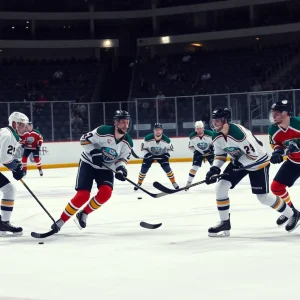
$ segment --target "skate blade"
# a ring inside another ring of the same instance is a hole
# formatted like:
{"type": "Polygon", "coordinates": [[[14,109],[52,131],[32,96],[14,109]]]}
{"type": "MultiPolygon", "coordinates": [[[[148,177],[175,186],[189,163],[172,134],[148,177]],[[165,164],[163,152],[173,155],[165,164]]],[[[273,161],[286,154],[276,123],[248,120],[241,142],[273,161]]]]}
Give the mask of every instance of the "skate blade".
{"type": "Polygon", "coordinates": [[[4,231],[0,231],[0,237],[18,237],[23,235],[23,232],[19,232],[13,233],[4,231]]]}
{"type": "Polygon", "coordinates": [[[289,230],[286,231],[291,232],[295,230],[300,224],[300,218],[298,222],[296,225],[293,229],[289,230]]]}
{"type": "Polygon", "coordinates": [[[75,217],[73,220],[76,225],[77,225],[80,230],[84,229],[80,226],[78,219],[75,217]]]}
{"type": "Polygon", "coordinates": [[[230,231],[222,231],[224,232],[214,233],[208,233],[208,236],[211,237],[226,237],[230,236],[230,231]]]}

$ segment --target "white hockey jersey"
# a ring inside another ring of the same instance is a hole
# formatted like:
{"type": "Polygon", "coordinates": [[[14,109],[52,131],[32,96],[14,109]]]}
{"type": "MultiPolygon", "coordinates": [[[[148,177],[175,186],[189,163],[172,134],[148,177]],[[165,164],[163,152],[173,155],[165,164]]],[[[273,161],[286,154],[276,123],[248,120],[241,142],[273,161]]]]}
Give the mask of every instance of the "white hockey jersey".
{"type": "Polygon", "coordinates": [[[204,130],[204,134],[201,138],[195,131],[189,135],[189,149],[193,152],[196,150],[200,152],[203,155],[211,148],[212,144],[212,139],[214,132],[209,130],[204,130]]]}
{"type": "Polygon", "coordinates": [[[92,163],[92,158],[90,152],[94,149],[100,149],[103,155],[103,160],[106,165],[115,170],[117,167],[122,166],[126,167],[126,165],[131,155],[131,150],[133,146],[132,140],[128,133],[120,140],[116,140],[114,133],[116,127],[112,126],[103,125],[86,134],[81,137],[80,142],[84,149],[81,155],[81,160],[89,164],[93,167],[97,169],[105,169],[105,167],[100,167],[92,163]]]}
{"type": "Polygon", "coordinates": [[[173,147],[171,141],[167,136],[163,134],[160,140],[156,141],[153,133],[146,136],[145,137],[143,142],[141,145],[141,150],[144,156],[148,153],[150,153],[155,157],[162,155],[171,151],[173,151],[173,147]]]}
{"type": "Polygon", "coordinates": [[[3,164],[7,164],[11,162],[15,159],[14,156],[16,150],[20,145],[19,141],[19,137],[15,130],[11,127],[9,126],[0,129],[0,162],[3,164]]]}
{"type": "Polygon", "coordinates": [[[229,123],[229,131],[227,136],[220,132],[214,133],[213,140],[215,155],[213,166],[221,167],[224,163],[226,161],[227,155],[233,159],[237,159],[243,166],[246,166],[261,161],[262,163],[254,167],[246,169],[250,171],[254,171],[269,163],[270,162],[266,162],[268,156],[267,152],[263,145],[263,143],[256,138],[252,133],[252,132],[240,125],[229,123]]]}

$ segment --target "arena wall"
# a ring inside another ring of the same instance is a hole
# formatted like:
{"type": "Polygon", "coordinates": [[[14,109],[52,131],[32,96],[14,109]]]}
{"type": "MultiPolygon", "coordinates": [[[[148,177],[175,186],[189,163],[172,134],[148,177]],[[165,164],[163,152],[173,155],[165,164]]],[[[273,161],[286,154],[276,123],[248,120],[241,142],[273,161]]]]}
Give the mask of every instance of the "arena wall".
{"type": "MultiPolygon", "coordinates": [[[[74,142],[67,142],[49,143],[45,142],[42,146],[41,151],[41,159],[43,168],[57,168],[76,167],[78,163],[82,149],[78,141],[74,142]]],[[[183,138],[171,138],[174,147],[174,151],[171,155],[171,162],[187,162],[192,161],[192,153],[189,151],[188,146],[189,139],[187,137],[183,138]]],[[[264,144],[269,154],[273,151],[272,150],[269,144],[269,140],[267,135],[259,135],[258,137],[264,144]]],[[[143,140],[142,139],[138,139],[133,141],[134,145],[133,149],[138,156],[141,156],[140,147],[143,140]]],[[[32,158],[28,160],[28,168],[31,169],[35,168],[35,164],[32,158]]],[[[142,160],[132,157],[129,163],[140,163],[142,160]]],[[[16,157],[20,159],[20,154],[17,150],[16,157]]],[[[8,170],[2,166],[0,169],[0,171],[8,170]]]]}

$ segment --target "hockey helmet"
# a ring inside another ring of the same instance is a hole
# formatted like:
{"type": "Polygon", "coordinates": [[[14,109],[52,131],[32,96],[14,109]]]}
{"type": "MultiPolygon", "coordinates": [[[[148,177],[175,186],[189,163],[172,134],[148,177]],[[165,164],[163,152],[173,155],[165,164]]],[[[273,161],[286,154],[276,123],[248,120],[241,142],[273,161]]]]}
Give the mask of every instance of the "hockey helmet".
{"type": "Polygon", "coordinates": [[[196,121],[195,124],[195,129],[198,128],[204,128],[204,125],[202,121],[196,121]]]}
{"type": "Polygon", "coordinates": [[[29,121],[28,117],[24,114],[20,112],[13,112],[9,117],[8,122],[9,120],[9,126],[12,126],[13,122],[20,123],[22,123],[26,125],[29,121]]]}
{"type": "Polygon", "coordinates": [[[117,110],[114,115],[113,119],[114,121],[117,120],[125,119],[130,120],[131,118],[130,114],[127,111],[123,110],[117,110]]]}
{"type": "Polygon", "coordinates": [[[271,112],[274,111],[284,112],[285,110],[290,116],[292,113],[293,109],[292,105],[289,100],[284,99],[276,102],[272,104],[271,108],[271,112]]]}
{"type": "Polygon", "coordinates": [[[155,123],[153,129],[163,129],[163,127],[161,123],[155,123]]]}
{"type": "Polygon", "coordinates": [[[222,119],[227,120],[228,124],[231,120],[231,110],[228,108],[219,108],[215,109],[212,113],[212,119],[222,119]]]}

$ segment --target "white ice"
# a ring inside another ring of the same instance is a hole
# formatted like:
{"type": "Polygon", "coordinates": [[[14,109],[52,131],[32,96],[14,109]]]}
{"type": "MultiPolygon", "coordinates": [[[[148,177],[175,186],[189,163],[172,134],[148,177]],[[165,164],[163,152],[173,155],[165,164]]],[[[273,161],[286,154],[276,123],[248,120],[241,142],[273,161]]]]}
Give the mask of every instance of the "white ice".
{"type": "MultiPolygon", "coordinates": [[[[230,191],[231,205],[231,236],[227,238],[208,238],[207,229],[219,221],[213,186],[201,185],[186,192],[182,192],[157,199],[152,198],[141,192],[134,192],[131,184],[116,182],[113,197],[101,208],[88,217],[88,227],[81,232],[72,219],[65,225],[59,234],[44,240],[43,246],[38,244],[39,240],[30,237],[30,231],[47,232],[52,222],[23,186],[17,182],[18,195],[13,214],[12,223],[24,227],[24,237],[0,238],[0,299],[99,300],[170,300],[189,300],[210,299],[223,300],[284,299],[294,293],[298,294],[300,246],[300,228],[291,233],[285,232],[284,228],[278,228],[275,223],[279,214],[267,207],[262,206],[252,194],[246,177],[234,190],[230,191]],[[162,222],[162,227],[154,230],[143,229],[138,225],[142,220],[153,223],[162,222]]],[[[55,218],[59,217],[65,206],[75,193],[74,186],[77,168],[44,170],[44,177],[39,177],[37,170],[31,170],[24,180],[55,218]]],[[[143,187],[153,192],[160,192],[151,186],[153,181],[157,180],[166,185],[172,187],[163,171],[155,164],[146,177],[143,187]]],[[[191,163],[172,163],[178,184],[182,187],[186,182],[191,163]]],[[[292,199],[298,208],[300,207],[298,197],[300,189],[297,183],[290,191],[292,199]]],[[[129,179],[137,180],[140,165],[129,165],[129,179]]],[[[202,180],[209,167],[207,162],[198,172],[194,182],[202,180]]],[[[270,179],[272,179],[278,167],[272,165],[270,179]]]]}

